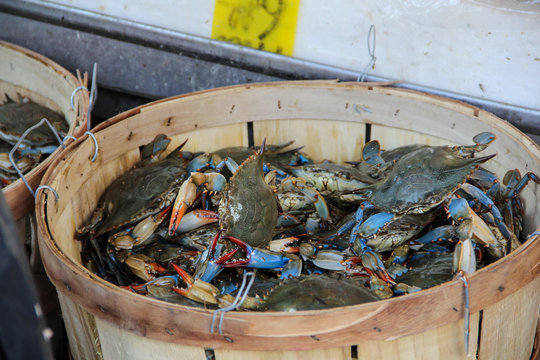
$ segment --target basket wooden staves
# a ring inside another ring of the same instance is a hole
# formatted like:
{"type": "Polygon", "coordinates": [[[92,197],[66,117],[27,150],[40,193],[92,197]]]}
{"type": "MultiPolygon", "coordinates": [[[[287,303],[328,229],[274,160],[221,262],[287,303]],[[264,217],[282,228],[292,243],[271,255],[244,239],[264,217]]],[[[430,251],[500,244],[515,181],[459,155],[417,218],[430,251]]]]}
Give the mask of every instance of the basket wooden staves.
{"type": "MultiPolygon", "coordinates": [[[[68,135],[79,136],[87,130],[85,120],[88,107],[88,93],[84,91],[77,91],[73,97],[73,109],[71,105],[71,97],[76,88],[82,85],[81,81],[65,69],[49,59],[30,50],[0,40],[0,104],[10,101],[19,102],[24,98],[63,114],[69,125],[68,135]]],[[[19,219],[34,209],[34,198],[20,178],[3,189],[3,193],[15,219],[19,219]]],[[[59,144],[58,149],[28,173],[24,175],[35,192],[47,167],[62,149],[59,144]]]]}
{"type": "MultiPolygon", "coordinates": [[[[213,312],[154,300],[125,291],[103,280],[80,265],[79,243],[74,238],[75,230],[87,221],[103,192],[112,181],[139,161],[139,146],[150,142],[157,133],[165,133],[178,143],[188,138],[187,149],[211,151],[224,146],[247,145],[250,134],[258,144],[266,136],[269,143],[280,143],[293,139],[318,161],[326,158],[338,161],[358,159],[367,131],[386,148],[412,143],[443,144],[470,144],[472,136],[483,131],[492,131],[498,138],[487,150],[498,155],[487,165],[501,177],[508,168],[540,173],[540,148],[511,125],[480,109],[454,101],[411,91],[372,84],[316,81],[252,84],[205,91],[162,100],[127,111],[98,126],[94,131],[100,148],[96,162],[89,161],[95,152],[93,140],[81,138],[53,163],[44,176],[43,183],[57,190],[60,198],[56,201],[51,193],[40,193],[36,207],[42,257],[48,274],[58,291],[74,357],[78,359],[139,359],[156,358],[179,359],[205,359],[205,349],[213,349],[216,359],[350,359],[353,353],[359,359],[443,359],[466,358],[495,359],[528,359],[531,353],[540,302],[540,242],[533,237],[506,257],[468,276],[471,316],[469,355],[464,351],[464,284],[456,280],[417,293],[377,302],[326,310],[291,313],[229,312],[224,317],[223,334],[210,331],[213,312]]],[[[527,212],[525,232],[532,233],[540,223],[539,186],[528,185],[523,195],[527,212]]]]}

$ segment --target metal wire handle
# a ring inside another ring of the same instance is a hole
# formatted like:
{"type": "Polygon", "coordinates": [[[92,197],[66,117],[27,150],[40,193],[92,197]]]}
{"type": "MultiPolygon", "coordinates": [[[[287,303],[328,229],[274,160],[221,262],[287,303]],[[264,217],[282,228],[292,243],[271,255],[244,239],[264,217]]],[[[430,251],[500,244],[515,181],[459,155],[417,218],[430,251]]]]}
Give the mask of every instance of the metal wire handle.
{"type": "Polygon", "coordinates": [[[74,110],[74,97],[77,92],[84,89],[84,90],[88,91],[88,89],[84,86],[81,85],[81,86],[76,87],[73,91],[71,95],[70,100],[71,109],[74,110]]]}
{"type": "Polygon", "coordinates": [[[224,308],[215,310],[213,314],[210,332],[214,333],[215,322],[217,314],[220,313],[220,317],[218,327],[218,331],[221,336],[223,334],[222,330],[222,326],[225,313],[232,310],[236,309],[243,304],[255,279],[255,272],[244,272],[242,282],[235,299],[232,304],[224,308]],[[248,277],[251,277],[250,282],[246,284],[248,277]]]}
{"type": "Polygon", "coordinates": [[[464,312],[464,335],[465,355],[468,355],[469,349],[469,345],[470,323],[470,318],[469,295],[469,287],[468,282],[465,276],[462,272],[457,273],[457,278],[463,282],[464,294],[465,305],[464,312]]]}
{"type": "Polygon", "coordinates": [[[97,99],[97,87],[96,83],[97,73],[97,63],[94,63],[93,68],[91,87],[89,95],[89,104],[87,114],[87,131],[89,132],[91,129],[91,110],[92,112],[94,106],[97,99]]]}
{"type": "Polygon", "coordinates": [[[370,60],[368,64],[367,64],[362,73],[357,79],[358,82],[364,82],[366,76],[369,71],[369,69],[373,67],[375,63],[376,59],[375,55],[376,35],[375,26],[372,24],[369,29],[368,35],[367,38],[367,44],[368,52],[370,56],[370,60]],[[373,47],[371,47],[371,40],[372,38],[373,47]]]}
{"type": "MultiPolygon", "coordinates": [[[[46,118],[42,118],[38,123],[28,128],[21,136],[9,153],[9,159],[13,167],[34,198],[36,197],[37,190],[34,192],[25,177],[20,170],[16,164],[14,160],[13,155],[19,147],[22,142],[31,131],[43,125],[44,123],[47,124],[55,136],[62,148],[65,149],[66,147],[59,135],[57,131],[46,118]]],[[[58,199],[58,194],[56,194],[56,198],[58,199]]]]}
{"type": "Polygon", "coordinates": [[[95,136],[92,132],[88,131],[87,131],[83,134],[87,135],[93,139],[95,147],[95,151],[93,156],[91,160],[93,163],[97,158],[99,150],[99,146],[97,140],[95,136]]]}
{"type": "Polygon", "coordinates": [[[59,200],[59,196],[55,189],[47,185],[39,185],[34,194],[35,199],[37,202],[37,194],[39,190],[50,190],[54,195],[57,202],[59,200]]]}

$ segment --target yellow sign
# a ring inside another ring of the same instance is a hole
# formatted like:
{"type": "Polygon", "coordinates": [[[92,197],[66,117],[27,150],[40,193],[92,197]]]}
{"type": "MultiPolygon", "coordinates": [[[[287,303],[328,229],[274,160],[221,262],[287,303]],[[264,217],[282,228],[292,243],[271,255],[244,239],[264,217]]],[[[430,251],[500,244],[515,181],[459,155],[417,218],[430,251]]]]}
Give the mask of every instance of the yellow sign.
{"type": "Polygon", "coordinates": [[[294,47],[294,41],[300,0],[216,0],[211,38],[218,40],[225,41],[262,50],[292,56],[294,47]]]}

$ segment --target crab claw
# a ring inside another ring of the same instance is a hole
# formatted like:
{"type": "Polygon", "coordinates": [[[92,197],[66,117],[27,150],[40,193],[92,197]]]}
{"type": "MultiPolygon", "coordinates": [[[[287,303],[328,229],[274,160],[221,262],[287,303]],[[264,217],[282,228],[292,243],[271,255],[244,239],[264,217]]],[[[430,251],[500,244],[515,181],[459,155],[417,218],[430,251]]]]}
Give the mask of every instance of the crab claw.
{"type": "Polygon", "coordinates": [[[184,182],[180,188],[174,204],[169,225],[169,236],[176,232],[181,221],[188,208],[193,204],[198,194],[197,190],[199,186],[203,186],[206,190],[217,191],[223,191],[226,183],[224,176],[218,173],[210,173],[206,174],[193,172],[188,179],[184,182]]]}
{"type": "Polygon", "coordinates": [[[192,180],[192,177],[191,177],[183,183],[180,188],[173,207],[170,220],[168,232],[170,235],[176,232],[182,218],[186,212],[188,208],[192,205],[196,197],[197,191],[197,187],[192,180]]]}
{"type": "Polygon", "coordinates": [[[205,249],[202,253],[199,261],[196,267],[194,274],[194,278],[199,279],[208,283],[224,269],[216,263],[217,259],[221,253],[221,249],[223,248],[223,244],[217,244],[217,240],[219,239],[221,233],[222,232],[218,231],[213,240],[209,248],[205,249]]]}
{"type": "Polygon", "coordinates": [[[182,218],[176,229],[176,232],[181,233],[188,232],[195,229],[205,225],[214,223],[218,221],[219,217],[217,213],[213,211],[207,210],[199,209],[186,213],[182,218]]]}
{"type": "Polygon", "coordinates": [[[219,258],[216,263],[223,267],[245,267],[265,269],[281,268],[291,260],[280,253],[252,247],[241,240],[230,236],[224,236],[222,239],[228,240],[240,247],[232,250],[219,258]],[[247,258],[235,260],[230,260],[238,251],[240,248],[245,254],[247,258]]]}
{"type": "Polygon", "coordinates": [[[375,274],[382,280],[393,285],[396,284],[393,278],[389,275],[384,266],[384,265],[380,259],[373,251],[367,250],[361,255],[362,263],[367,272],[371,274],[375,274]]]}
{"type": "Polygon", "coordinates": [[[148,281],[154,279],[156,274],[164,273],[166,270],[164,267],[157,263],[147,256],[142,254],[129,255],[131,256],[126,258],[125,263],[128,267],[136,276],[145,281],[148,281]]]}
{"type": "Polygon", "coordinates": [[[199,302],[207,304],[212,304],[217,305],[218,303],[215,297],[219,294],[219,290],[211,284],[206,282],[199,279],[194,279],[184,270],[177,265],[173,263],[171,264],[178,274],[187,284],[187,288],[180,288],[176,286],[172,288],[173,291],[190,299],[199,302]]]}

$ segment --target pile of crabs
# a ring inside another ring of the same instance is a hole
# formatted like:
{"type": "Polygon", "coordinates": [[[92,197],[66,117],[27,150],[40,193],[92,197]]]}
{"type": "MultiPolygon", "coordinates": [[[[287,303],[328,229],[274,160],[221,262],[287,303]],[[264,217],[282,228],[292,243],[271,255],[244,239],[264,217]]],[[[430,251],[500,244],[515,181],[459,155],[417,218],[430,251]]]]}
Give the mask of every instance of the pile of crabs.
{"type": "Polygon", "coordinates": [[[62,115],[48,108],[31,102],[26,97],[20,102],[9,102],[0,106],[0,179],[1,187],[7,186],[19,178],[16,167],[23,174],[28,172],[36,166],[59,146],[59,138],[45,125],[39,127],[30,132],[21,140],[21,136],[31,127],[39,123],[45,117],[61,136],[67,134],[69,126],[62,115]],[[9,157],[9,153],[20,140],[19,145],[12,155],[13,163],[9,157]]]}
{"type": "Polygon", "coordinates": [[[141,148],[141,163],[114,181],[102,196],[90,222],[78,230],[84,265],[103,278],[131,292],[176,303],[217,309],[224,307],[268,311],[314,310],[362,303],[418,291],[450,280],[457,274],[467,274],[508,254],[524,241],[523,227],[524,205],[518,194],[530,180],[540,184],[540,179],[533,173],[521,174],[517,169],[508,171],[502,180],[481,166],[495,156],[474,156],[495,140],[495,136],[488,132],[475,135],[471,146],[443,146],[411,145],[383,151],[377,141],[370,141],[363,147],[362,158],[340,164],[327,161],[315,163],[299,148],[288,149],[293,142],[281,145],[262,145],[257,148],[235,147],[209,152],[194,153],[182,150],[183,144],[165,156],[170,139],[159,134],[153,142],[141,148]],[[252,277],[246,289],[247,273],[252,277]]]}

